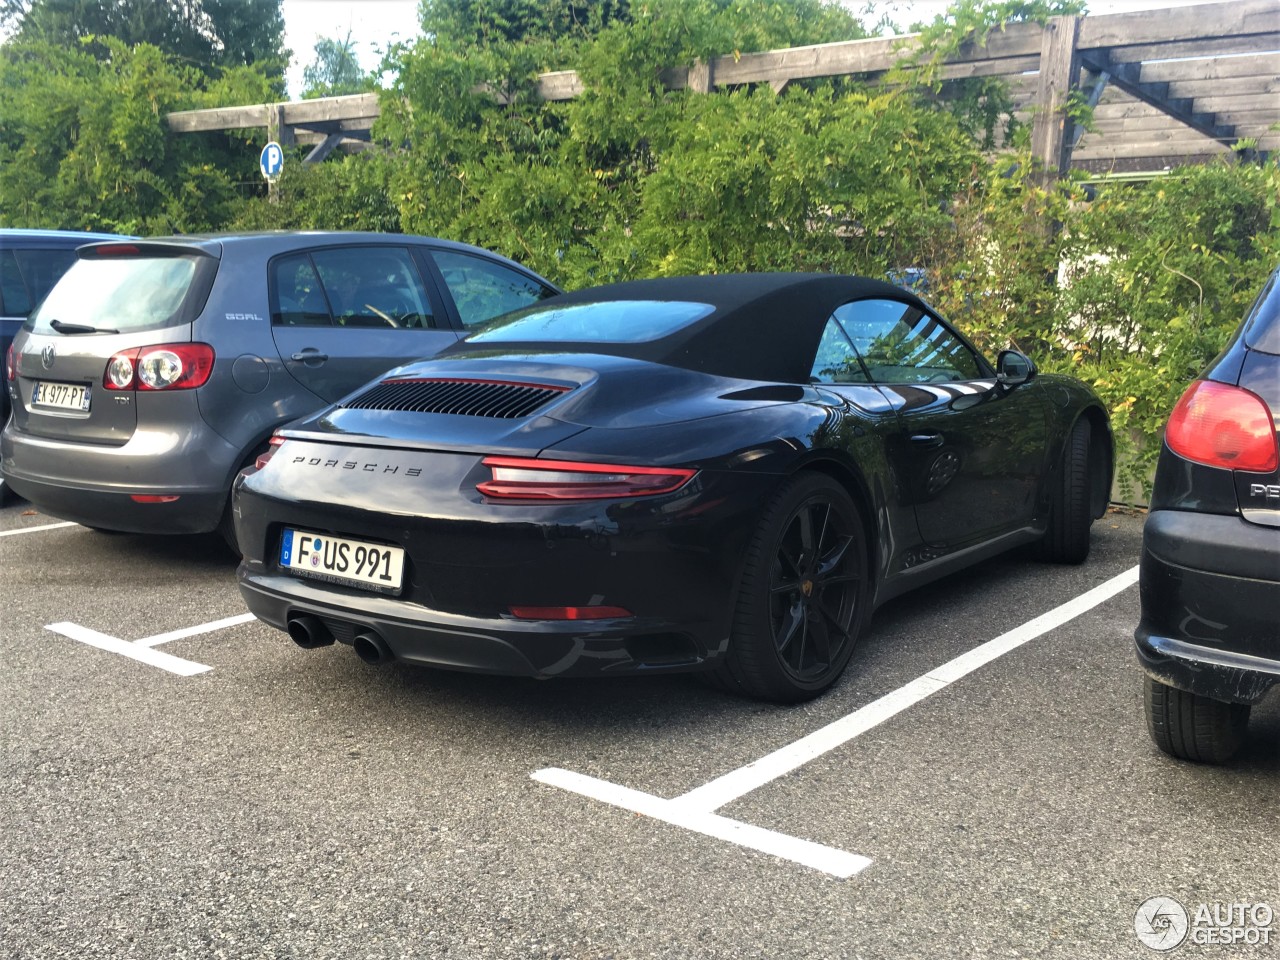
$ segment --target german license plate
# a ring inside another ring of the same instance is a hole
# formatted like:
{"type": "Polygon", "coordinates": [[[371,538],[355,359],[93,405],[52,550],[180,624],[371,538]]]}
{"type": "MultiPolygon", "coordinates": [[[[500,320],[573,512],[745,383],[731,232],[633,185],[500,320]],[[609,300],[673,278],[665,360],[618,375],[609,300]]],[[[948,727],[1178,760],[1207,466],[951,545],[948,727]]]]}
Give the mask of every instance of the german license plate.
{"type": "Polygon", "coordinates": [[[91,392],[88,385],[72,384],[43,381],[36,381],[32,398],[33,405],[86,412],[90,409],[91,392]]]}
{"type": "Polygon", "coordinates": [[[284,569],[308,577],[385,592],[398,592],[403,582],[404,550],[399,547],[341,538],[290,528],[283,532],[279,564],[284,569]]]}

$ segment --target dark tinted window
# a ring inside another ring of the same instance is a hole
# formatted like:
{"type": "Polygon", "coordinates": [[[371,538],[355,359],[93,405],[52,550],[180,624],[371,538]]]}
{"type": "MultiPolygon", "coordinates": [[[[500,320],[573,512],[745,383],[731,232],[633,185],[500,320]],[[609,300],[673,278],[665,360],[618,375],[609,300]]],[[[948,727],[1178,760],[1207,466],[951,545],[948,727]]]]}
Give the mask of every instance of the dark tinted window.
{"type": "Polygon", "coordinates": [[[1247,347],[1271,354],[1280,354],[1280,271],[1276,271],[1271,277],[1255,304],[1247,322],[1246,341],[1247,347]]]}
{"type": "Polygon", "coordinates": [[[712,313],[715,307],[704,303],[677,301],[605,301],[592,303],[560,305],[548,304],[528,308],[499,318],[489,327],[469,337],[467,342],[562,342],[585,343],[638,343],[658,339],[712,313]]]}
{"type": "Polygon", "coordinates": [[[363,328],[419,329],[435,327],[428,295],[408,249],[380,246],[326,249],[276,259],[272,264],[272,314],[274,323],[286,325],[315,325],[363,328]]]}
{"type": "Polygon", "coordinates": [[[977,356],[938,318],[918,308],[898,301],[871,299],[846,304],[835,311],[835,317],[860,355],[872,380],[881,383],[917,383],[973,380],[983,376],[977,356]]]}
{"type": "Polygon", "coordinates": [[[453,252],[436,250],[431,254],[454,301],[463,325],[469,329],[477,328],[496,316],[526,307],[550,296],[556,292],[527,276],[500,264],[479,257],[453,252]]]}
{"type": "MultiPolygon", "coordinates": [[[[29,324],[37,333],[55,333],[52,321],[126,332],[158,328],[181,321],[180,315],[195,284],[203,258],[191,256],[127,256],[77,260],[66,275],[66,282],[55,285],[43,302],[32,315],[29,324]]],[[[208,293],[206,285],[200,297],[208,293]]]]}
{"type": "Polygon", "coordinates": [[[0,250],[0,305],[3,309],[3,316],[26,318],[31,308],[30,300],[20,274],[16,257],[13,250],[0,250]]]}

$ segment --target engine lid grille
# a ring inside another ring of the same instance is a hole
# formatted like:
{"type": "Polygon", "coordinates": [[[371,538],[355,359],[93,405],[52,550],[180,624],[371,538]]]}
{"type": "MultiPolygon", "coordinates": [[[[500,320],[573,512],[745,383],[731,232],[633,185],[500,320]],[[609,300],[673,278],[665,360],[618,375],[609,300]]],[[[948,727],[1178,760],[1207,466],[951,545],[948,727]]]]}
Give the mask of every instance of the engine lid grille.
{"type": "Polygon", "coordinates": [[[524,418],[571,388],[567,386],[492,380],[454,378],[396,378],[382,381],[343,405],[349,409],[427,413],[506,419],[524,418]]]}

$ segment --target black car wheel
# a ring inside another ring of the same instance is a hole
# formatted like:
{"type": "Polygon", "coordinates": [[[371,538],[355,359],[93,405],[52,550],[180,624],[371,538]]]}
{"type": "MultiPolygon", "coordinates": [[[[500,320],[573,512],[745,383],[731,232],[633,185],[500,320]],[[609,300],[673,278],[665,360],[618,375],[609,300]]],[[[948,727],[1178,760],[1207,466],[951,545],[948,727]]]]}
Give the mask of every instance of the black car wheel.
{"type": "Polygon", "coordinates": [[[1144,701],[1148,730],[1153,741],[1165,753],[1180,759],[1211,763],[1223,763],[1232,758],[1243,742],[1250,712],[1250,705],[1224,702],[1197,695],[1166,685],[1147,676],[1145,680],[1144,701]]]}
{"type": "Polygon", "coordinates": [[[1052,562],[1080,564],[1088,557],[1090,546],[1090,529],[1092,522],[1090,496],[1089,451],[1091,439],[1091,424],[1082,417],[1074,426],[1066,444],[1059,480],[1054,490],[1046,533],[1039,545],[1039,557],[1052,562]]]}
{"type": "Polygon", "coordinates": [[[728,653],[718,676],[723,685],[757,698],[783,702],[799,702],[820,695],[838,679],[849,660],[867,614],[866,540],[859,514],[845,488],[825,474],[803,474],[787,482],[765,512],[747,554],[728,653]]]}

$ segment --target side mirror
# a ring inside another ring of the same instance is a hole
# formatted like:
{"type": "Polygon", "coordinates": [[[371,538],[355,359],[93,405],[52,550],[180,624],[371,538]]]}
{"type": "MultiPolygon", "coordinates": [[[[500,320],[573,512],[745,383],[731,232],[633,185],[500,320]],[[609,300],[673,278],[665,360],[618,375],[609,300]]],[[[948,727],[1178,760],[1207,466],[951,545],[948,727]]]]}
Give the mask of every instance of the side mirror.
{"type": "Polygon", "coordinates": [[[1029,381],[1036,375],[1037,370],[1033,361],[1027,356],[1016,350],[1004,350],[999,354],[997,364],[997,382],[1007,389],[1011,389],[1029,381]]]}

